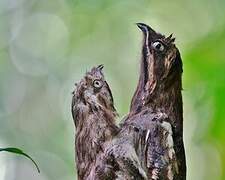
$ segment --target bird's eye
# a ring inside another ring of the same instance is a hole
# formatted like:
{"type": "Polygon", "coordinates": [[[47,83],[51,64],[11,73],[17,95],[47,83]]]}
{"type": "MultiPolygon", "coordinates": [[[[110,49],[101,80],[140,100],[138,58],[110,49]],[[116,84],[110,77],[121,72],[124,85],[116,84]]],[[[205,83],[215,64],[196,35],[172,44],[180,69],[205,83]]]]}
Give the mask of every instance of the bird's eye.
{"type": "Polygon", "coordinates": [[[157,41],[153,43],[152,46],[154,49],[162,52],[165,48],[163,44],[161,42],[157,41]]]}
{"type": "Polygon", "coordinates": [[[102,81],[100,80],[94,80],[93,85],[95,88],[101,88],[103,85],[102,81]]]}

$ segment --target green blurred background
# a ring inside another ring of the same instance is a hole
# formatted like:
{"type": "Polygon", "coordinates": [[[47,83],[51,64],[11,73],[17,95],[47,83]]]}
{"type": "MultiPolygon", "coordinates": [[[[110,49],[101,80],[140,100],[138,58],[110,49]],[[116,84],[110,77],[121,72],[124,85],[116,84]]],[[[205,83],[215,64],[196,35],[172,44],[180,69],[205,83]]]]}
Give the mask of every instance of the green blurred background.
{"type": "Polygon", "coordinates": [[[41,174],[37,173],[31,162],[23,158],[5,153],[0,153],[0,180],[70,180],[75,179],[74,150],[74,127],[70,111],[71,93],[74,88],[74,83],[80,79],[86,71],[94,65],[103,64],[106,78],[111,86],[115,100],[116,106],[121,118],[128,112],[130,101],[137,83],[142,35],[135,25],[136,22],[145,22],[158,31],[168,35],[173,32],[176,39],[176,43],[181,52],[184,66],[183,82],[184,112],[184,131],[188,171],[188,180],[220,180],[225,179],[225,123],[223,115],[225,111],[225,0],[219,0],[162,1],[156,0],[46,0],[0,0],[0,147],[15,146],[22,148],[37,161],[41,169],[41,174]]]}

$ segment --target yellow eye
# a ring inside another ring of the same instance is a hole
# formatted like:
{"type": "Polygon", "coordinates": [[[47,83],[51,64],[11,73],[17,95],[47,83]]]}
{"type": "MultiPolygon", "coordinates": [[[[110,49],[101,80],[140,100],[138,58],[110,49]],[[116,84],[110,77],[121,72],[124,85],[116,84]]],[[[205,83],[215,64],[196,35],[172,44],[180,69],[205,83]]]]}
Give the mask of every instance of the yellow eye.
{"type": "Polygon", "coordinates": [[[100,80],[94,80],[93,85],[95,88],[101,88],[103,85],[102,81],[100,80]]]}
{"type": "Polygon", "coordinates": [[[152,46],[154,49],[162,52],[165,48],[163,44],[161,42],[157,41],[153,43],[152,46]]]}

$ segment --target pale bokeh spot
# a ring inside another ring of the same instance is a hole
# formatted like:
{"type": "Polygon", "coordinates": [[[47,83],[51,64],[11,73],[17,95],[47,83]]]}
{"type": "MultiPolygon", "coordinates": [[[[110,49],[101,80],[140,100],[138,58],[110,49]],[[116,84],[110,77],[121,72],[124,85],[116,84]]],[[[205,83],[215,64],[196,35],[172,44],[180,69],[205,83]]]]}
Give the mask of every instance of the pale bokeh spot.
{"type": "Polygon", "coordinates": [[[10,45],[10,52],[11,58],[13,63],[20,72],[25,74],[32,75],[36,76],[45,75],[55,66],[65,59],[66,52],[68,47],[69,35],[68,29],[62,19],[58,16],[53,14],[43,13],[37,13],[23,20],[23,24],[14,40],[10,45]]]}

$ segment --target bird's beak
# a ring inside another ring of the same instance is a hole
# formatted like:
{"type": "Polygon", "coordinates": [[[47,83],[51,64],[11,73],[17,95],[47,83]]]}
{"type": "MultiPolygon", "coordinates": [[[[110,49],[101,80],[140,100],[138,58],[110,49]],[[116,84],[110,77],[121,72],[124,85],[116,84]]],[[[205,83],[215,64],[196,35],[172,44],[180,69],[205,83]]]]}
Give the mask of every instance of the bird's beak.
{"type": "Polygon", "coordinates": [[[145,34],[148,33],[148,26],[146,24],[142,23],[136,23],[136,24],[141,31],[145,34]]]}
{"type": "Polygon", "coordinates": [[[136,24],[141,31],[142,31],[145,36],[151,36],[151,34],[155,34],[156,32],[149,26],[143,23],[136,23],[136,24]]]}
{"type": "Polygon", "coordinates": [[[143,23],[136,23],[136,24],[138,27],[142,32],[144,36],[143,39],[144,37],[143,42],[143,49],[147,50],[147,51],[144,55],[144,56],[148,56],[150,54],[150,50],[149,48],[151,43],[157,34],[151,27],[143,23]]]}

